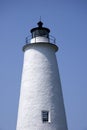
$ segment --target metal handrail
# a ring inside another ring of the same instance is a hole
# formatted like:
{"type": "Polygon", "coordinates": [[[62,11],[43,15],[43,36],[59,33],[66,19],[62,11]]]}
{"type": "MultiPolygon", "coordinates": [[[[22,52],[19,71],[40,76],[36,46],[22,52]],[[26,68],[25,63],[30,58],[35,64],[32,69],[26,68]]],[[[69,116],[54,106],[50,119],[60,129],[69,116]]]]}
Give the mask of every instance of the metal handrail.
{"type": "Polygon", "coordinates": [[[25,42],[27,45],[30,41],[32,36],[30,35],[25,38],[25,42]]]}
{"type": "Polygon", "coordinates": [[[56,38],[54,36],[50,35],[49,36],[50,40],[52,40],[55,45],[56,43],[56,38]]]}
{"type": "MultiPolygon", "coordinates": [[[[49,34],[48,42],[51,43],[56,44],[56,38],[54,36],[50,35],[49,34]]],[[[27,36],[25,40],[26,44],[29,44],[32,37],[32,35],[28,35],[30,36],[27,36]]],[[[39,37],[40,36],[36,36],[35,38],[39,37]]],[[[40,35],[43,36],[45,35],[40,35]]]]}

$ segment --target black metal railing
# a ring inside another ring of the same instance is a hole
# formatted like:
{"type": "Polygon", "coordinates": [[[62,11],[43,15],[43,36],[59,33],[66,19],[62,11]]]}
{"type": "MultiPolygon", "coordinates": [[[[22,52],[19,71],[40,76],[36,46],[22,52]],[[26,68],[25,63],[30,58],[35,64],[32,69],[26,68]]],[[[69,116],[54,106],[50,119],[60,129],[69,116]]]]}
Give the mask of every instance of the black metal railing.
{"type": "MultiPolygon", "coordinates": [[[[49,35],[48,40],[49,44],[50,43],[56,44],[56,40],[55,37],[54,37],[51,35],[49,35]]],[[[25,40],[25,43],[28,44],[29,44],[31,39],[32,39],[32,35],[28,36],[27,36],[25,40]]],[[[40,36],[44,37],[44,35],[42,35],[40,36]]],[[[34,38],[40,37],[38,36],[34,38]]],[[[36,40],[35,41],[36,43],[36,40]]]]}

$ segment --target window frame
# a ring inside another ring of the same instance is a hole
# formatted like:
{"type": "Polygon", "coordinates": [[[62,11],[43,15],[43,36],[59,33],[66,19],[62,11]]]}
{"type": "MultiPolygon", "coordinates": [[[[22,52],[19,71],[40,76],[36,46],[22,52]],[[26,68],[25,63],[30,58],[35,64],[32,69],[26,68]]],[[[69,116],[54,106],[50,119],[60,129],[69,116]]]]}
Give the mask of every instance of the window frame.
{"type": "Polygon", "coordinates": [[[41,114],[42,118],[42,122],[45,123],[49,123],[50,121],[49,116],[50,118],[50,114],[48,110],[42,110],[41,114]]]}

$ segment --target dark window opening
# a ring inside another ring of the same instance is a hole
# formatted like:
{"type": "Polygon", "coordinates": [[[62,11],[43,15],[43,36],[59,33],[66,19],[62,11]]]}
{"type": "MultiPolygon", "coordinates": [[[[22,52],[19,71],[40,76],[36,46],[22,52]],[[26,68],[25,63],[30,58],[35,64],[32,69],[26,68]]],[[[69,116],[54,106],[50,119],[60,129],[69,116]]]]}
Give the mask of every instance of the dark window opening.
{"type": "Polygon", "coordinates": [[[42,110],[42,119],[43,123],[50,121],[49,120],[49,111],[44,110],[43,112],[42,110]]]}

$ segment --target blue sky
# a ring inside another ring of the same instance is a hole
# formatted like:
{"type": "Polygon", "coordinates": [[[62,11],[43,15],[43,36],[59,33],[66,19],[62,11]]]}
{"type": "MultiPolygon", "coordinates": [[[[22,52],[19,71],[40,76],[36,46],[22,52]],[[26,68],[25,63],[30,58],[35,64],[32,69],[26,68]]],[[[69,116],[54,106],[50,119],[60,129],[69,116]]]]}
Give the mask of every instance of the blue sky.
{"type": "Polygon", "coordinates": [[[87,130],[87,0],[31,0],[0,0],[0,130],[15,130],[16,128],[17,114],[19,98],[20,86],[22,69],[23,59],[23,55],[22,48],[25,43],[25,37],[30,34],[29,30],[32,28],[38,26],[35,24],[39,21],[40,15],[45,27],[49,27],[51,31],[51,35],[55,36],[56,40],[56,43],[59,47],[59,52],[56,53],[59,67],[63,93],[66,112],[68,127],[69,130],[87,130]]]}

